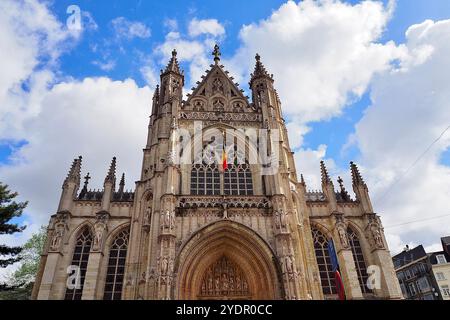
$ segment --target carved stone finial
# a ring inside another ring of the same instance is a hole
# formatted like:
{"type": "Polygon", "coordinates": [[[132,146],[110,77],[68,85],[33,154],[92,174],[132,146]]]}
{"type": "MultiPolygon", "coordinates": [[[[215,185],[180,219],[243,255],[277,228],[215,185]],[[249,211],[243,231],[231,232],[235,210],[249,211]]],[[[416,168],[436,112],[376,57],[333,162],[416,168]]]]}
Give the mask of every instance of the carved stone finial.
{"type": "Polygon", "coordinates": [[[325,185],[332,184],[332,182],[330,178],[325,164],[323,160],[320,162],[321,174],[322,184],[325,185]]]}
{"type": "Polygon", "coordinates": [[[367,186],[364,181],[361,175],[357,166],[354,162],[350,162],[350,163],[352,178],[353,185],[361,185],[367,188],[367,186]]]}
{"type": "Polygon", "coordinates": [[[216,44],[215,43],[214,49],[212,53],[212,54],[214,57],[215,64],[217,65],[220,60],[221,53],[220,50],[219,46],[216,44]]]}
{"type": "Polygon", "coordinates": [[[115,184],[115,180],[116,176],[115,177],[116,169],[116,157],[113,157],[111,164],[106,177],[105,178],[105,183],[112,183],[113,185],[115,184]]]}
{"type": "Polygon", "coordinates": [[[68,174],[64,182],[63,186],[65,186],[68,182],[72,182],[78,184],[80,183],[81,170],[82,156],[80,156],[76,159],[74,159],[68,174]]]}

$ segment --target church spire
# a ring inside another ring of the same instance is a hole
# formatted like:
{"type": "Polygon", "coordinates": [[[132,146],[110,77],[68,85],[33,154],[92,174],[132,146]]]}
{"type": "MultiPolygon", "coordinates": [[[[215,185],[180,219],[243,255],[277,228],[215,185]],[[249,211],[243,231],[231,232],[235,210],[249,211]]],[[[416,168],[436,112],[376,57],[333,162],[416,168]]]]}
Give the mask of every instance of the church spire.
{"type": "Polygon", "coordinates": [[[172,54],[172,56],[166,68],[162,73],[162,75],[166,74],[171,72],[180,75],[184,74],[183,73],[180,68],[179,65],[177,58],[177,53],[176,49],[173,49],[172,54]]]}
{"type": "Polygon", "coordinates": [[[253,83],[255,79],[262,78],[266,78],[273,82],[273,75],[269,74],[266,69],[264,65],[262,64],[260,55],[257,53],[255,57],[256,61],[254,72],[251,75],[251,79],[249,83],[250,87],[252,87],[252,83],[253,83]]]}

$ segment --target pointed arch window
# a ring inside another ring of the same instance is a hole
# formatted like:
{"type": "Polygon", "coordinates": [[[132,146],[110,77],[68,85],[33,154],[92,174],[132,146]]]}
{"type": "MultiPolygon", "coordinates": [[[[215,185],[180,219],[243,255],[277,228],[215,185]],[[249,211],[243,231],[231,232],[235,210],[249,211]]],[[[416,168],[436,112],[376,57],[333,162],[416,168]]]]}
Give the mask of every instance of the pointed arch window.
{"type": "Polygon", "coordinates": [[[356,270],[362,293],[372,293],[372,291],[366,286],[368,277],[366,264],[365,261],[360,242],[356,234],[352,228],[348,226],[347,231],[348,238],[351,248],[353,257],[355,264],[356,270]]]}
{"type": "Polygon", "coordinates": [[[128,246],[129,238],[129,228],[120,232],[114,239],[110,247],[108,264],[104,292],[103,300],[120,300],[122,295],[123,282],[124,278],[126,258],[128,246]]]}
{"type": "Polygon", "coordinates": [[[228,168],[224,172],[224,195],[253,195],[253,188],[252,175],[250,169],[250,167],[247,163],[243,164],[239,164],[233,163],[232,165],[228,165],[228,168]]]}
{"type": "Polygon", "coordinates": [[[89,228],[85,226],[82,230],[78,236],[76,242],[72,259],[71,265],[79,268],[78,271],[79,280],[77,285],[73,288],[67,288],[65,295],[65,300],[81,300],[84,284],[85,278],[89,257],[89,255],[92,243],[92,234],[89,228]]]}
{"type": "Polygon", "coordinates": [[[312,233],[317,264],[319,269],[320,276],[322,289],[324,295],[337,294],[337,290],[335,285],[333,269],[328,248],[328,244],[329,240],[321,231],[316,228],[312,227],[312,233]]]}
{"type": "Polygon", "coordinates": [[[191,175],[191,194],[196,195],[220,195],[220,173],[217,164],[196,164],[192,166],[191,175]]]}

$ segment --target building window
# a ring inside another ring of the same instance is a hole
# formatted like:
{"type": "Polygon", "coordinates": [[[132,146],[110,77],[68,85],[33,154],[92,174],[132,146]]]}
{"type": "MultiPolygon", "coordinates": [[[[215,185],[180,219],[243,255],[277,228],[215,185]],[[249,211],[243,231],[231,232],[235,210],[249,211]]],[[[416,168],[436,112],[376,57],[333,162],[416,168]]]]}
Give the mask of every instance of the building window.
{"type": "Polygon", "coordinates": [[[441,290],[443,295],[448,297],[449,295],[450,297],[450,290],[448,285],[445,285],[441,287],[441,290]]]}
{"type": "Polygon", "coordinates": [[[65,300],[81,300],[85,278],[88,262],[92,241],[92,235],[88,227],[85,227],[81,232],[77,238],[72,259],[71,266],[74,266],[79,269],[74,273],[79,276],[79,281],[71,282],[76,287],[66,289],[65,300]]]}
{"type": "Polygon", "coordinates": [[[405,275],[406,279],[410,279],[411,277],[411,273],[409,269],[406,269],[405,271],[405,275]]]}
{"type": "Polygon", "coordinates": [[[191,176],[190,187],[192,195],[220,195],[221,187],[221,175],[223,175],[223,189],[225,195],[253,195],[253,185],[252,176],[249,165],[245,163],[243,164],[236,164],[228,164],[228,168],[222,172],[218,168],[217,164],[194,164],[191,171],[191,176]]]}
{"type": "Polygon", "coordinates": [[[421,277],[417,282],[417,286],[421,292],[425,292],[430,290],[430,286],[428,281],[426,277],[421,277]]]}
{"type": "Polygon", "coordinates": [[[372,290],[367,287],[367,281],[368,277],[366,265],[363,254],[361,246],[358,238],[355,232],[349,227],[347,230],[348,239],[350,243],[353,256],[360,286],[363,293],[372,293],[372,290]]]}
{"type": "Polygon", "coordinates": [[[207,165],[205,164],[194,164],[191,173],[191,194],[196,195],[220,195],[220,174],[216,164],[207,165]]]}
{"type": "Polygon", "coordinates": [[[433,294],[427,294],[423,296],[423,300],[434,300],[434,298],[433,294]]]}
{"type": "Polygon", "coordinates": [[[437,272],[436,275],[437,280],[439,281],[446,280],[444,273],[440,272],[437,272]]]}
{"type": "Polygon", "coordinates": [[[253,185],[251,172],[248,164],[239,164],[241,165],[232,164],[227,166],[229,167],[224,171],[224,195],[253,195],[253,185]]]}
{"type": "Polygon", "coordinates": [[[408,284],[409,289],[411,296],[415,296],[417,294],[417,290],[416,286],[414,282],[412,282],[408,284]]]}
{"type": "Polygon", "coordinates": [[[442,254],[440,254],[436,256],[437,262],[439,264],[443,264],[447,263],[445,256],[442,254]]]}
{"type": "Polygon", "coordinates": [[[320,274],[321,284],[324,295],[337,294],[337,291],[335,286],[334,275],[329,253],[328,248],[328,240],[326,236],[321,232],[313,227],[312,231],[315,253],[318,266],[320,274]]]}
{"type": "Polygon", "coordinates": [[[129,238],[129,230],[122,230],[116,237],[112,243],[110,249],[109,254],[109,258],[106,277],[106,281],[104,291],[104,300],[119,300],[121,299],[125,267],[126,258],[129,238]]]}

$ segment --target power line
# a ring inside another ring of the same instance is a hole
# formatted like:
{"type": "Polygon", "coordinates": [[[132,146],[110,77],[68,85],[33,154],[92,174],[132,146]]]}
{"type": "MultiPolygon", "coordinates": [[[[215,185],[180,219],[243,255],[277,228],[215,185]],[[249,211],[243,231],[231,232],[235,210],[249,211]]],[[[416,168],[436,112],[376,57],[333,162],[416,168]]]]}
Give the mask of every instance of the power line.
{"type": "Polygon", "coordinates": [[[395,185],[403,179],[409,172],[413,167],[417,165],[417,164],[430,150],[444,135],[450,128],[450,126],[448,126],[439,136],[439,137],[434,140],[418,158],[413,162],[411,166],[400,175],[386,190],[381,196],[373,202],[377,203],[383,199],[395,185]]]}
{"type": "Polygon", "coordinates": [[[427,221],[433,220],[441,218],[450,216],[450,214],[446,214],[446,215],[437,216],[423,219],[407,222],[398,224],[385,227],[385,229],[397,227],[410,224],[427,221]]]}

